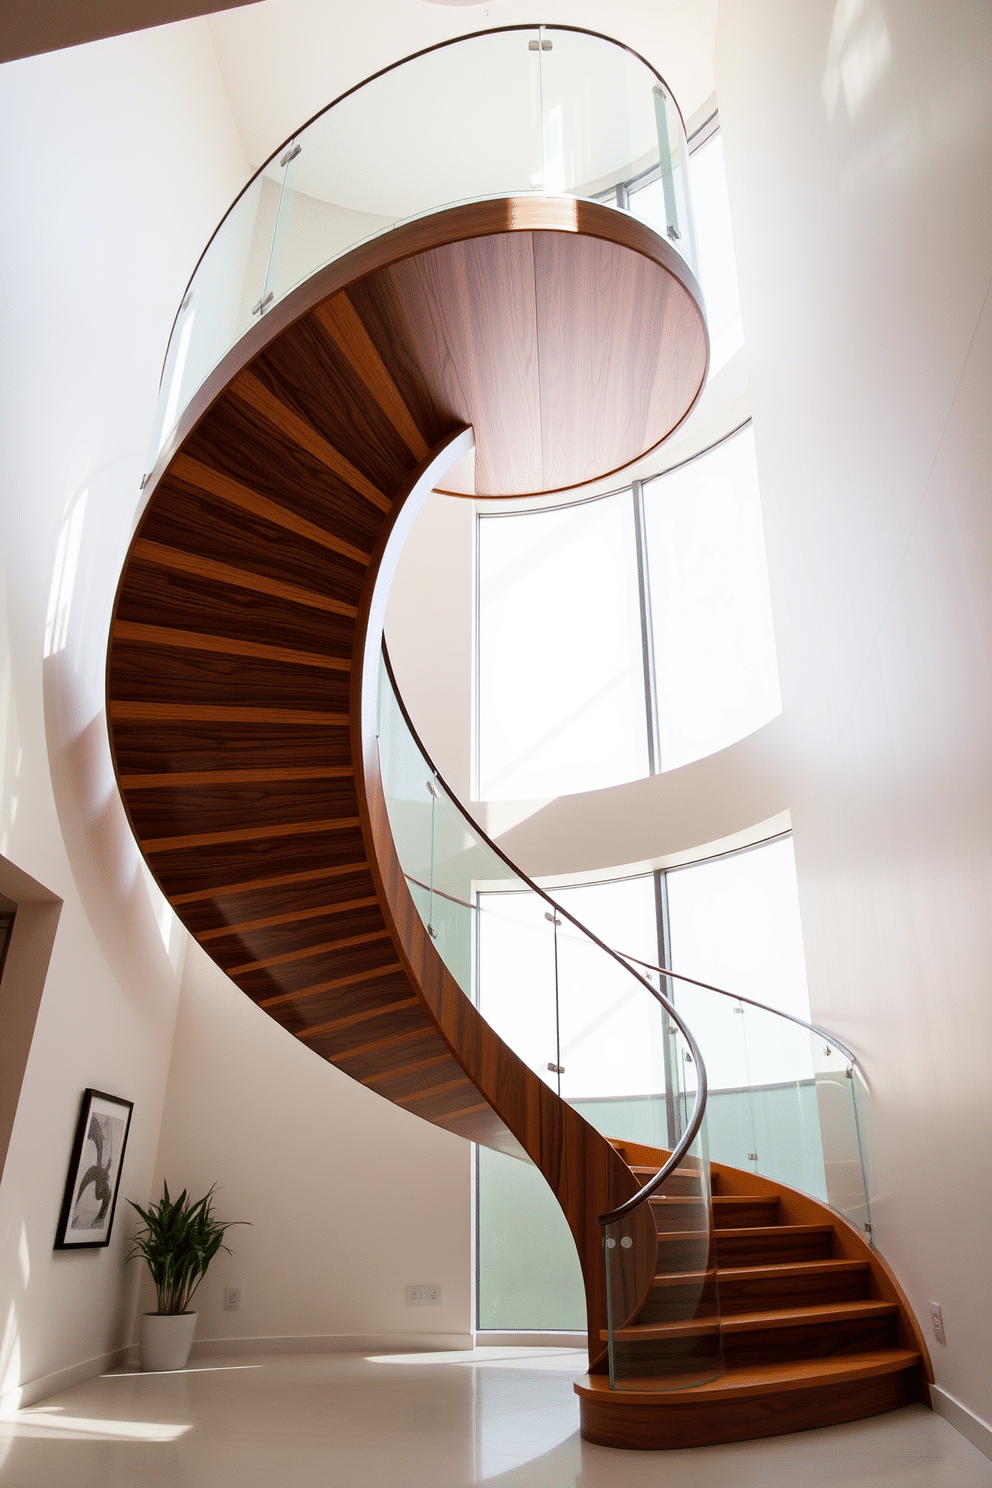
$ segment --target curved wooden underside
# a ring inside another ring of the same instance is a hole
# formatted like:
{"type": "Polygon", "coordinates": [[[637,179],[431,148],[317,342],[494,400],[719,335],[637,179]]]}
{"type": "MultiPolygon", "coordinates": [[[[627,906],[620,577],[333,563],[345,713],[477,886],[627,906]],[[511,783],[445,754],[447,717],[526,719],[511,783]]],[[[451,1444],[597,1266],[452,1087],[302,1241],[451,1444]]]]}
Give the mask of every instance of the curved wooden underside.
{"type": "Polygon", "coordinates": [[[386,817],[375,744],[377,672],[386,594],[402,541],[427,493],[476,446],[475,479],[483,489],[506,494],[601,476],[664,438],[694,402],[705,377],[708,346],[696,289],[674,252],[640,224],[602,207],[526,199],[457,209],[377,239],[308,281],[234,348],[200,391],[157,462],[114,605],[107,678],[109,729],[119,785],[139,845],[166,897],[201,946],[253,1001],[314,1052],[388,1099],[449,1131],[536,1162],[559,1199],[575,1238],[586,1282],[591,1364],[601,1362],[604,1303],[598,1215],[628,1197],[637,1184],[616,1152],[501,1043],[447,972],[425,930],[403,880],[386,817]]]}

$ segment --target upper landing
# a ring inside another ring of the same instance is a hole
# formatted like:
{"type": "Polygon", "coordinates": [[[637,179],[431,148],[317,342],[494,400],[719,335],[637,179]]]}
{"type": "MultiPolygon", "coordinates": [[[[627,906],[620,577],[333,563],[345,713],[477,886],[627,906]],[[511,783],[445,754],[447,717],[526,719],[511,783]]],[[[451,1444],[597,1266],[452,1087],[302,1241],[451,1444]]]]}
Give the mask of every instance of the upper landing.
{"type": "Polygon", "coordinates": [[[636,53],[602,36],[568,27],[511,27],[456,39],[397,63],[340,97],[275,152],[231,206],[202,254],[177,314],[167,352],[148,468],[153,486],[221,390],[266,347],[333,293],[364,280],[369,301],[362,316],[399,380],[421,382],[423,395],[450,426],[473,425],[477,450],[448,473],[445,488],[462,495],[522,496],[570,487],[620,469],[665,439],[690,410],[706,379],[709,340],[697,281],[683,118],[663,79],[636,53]]]}

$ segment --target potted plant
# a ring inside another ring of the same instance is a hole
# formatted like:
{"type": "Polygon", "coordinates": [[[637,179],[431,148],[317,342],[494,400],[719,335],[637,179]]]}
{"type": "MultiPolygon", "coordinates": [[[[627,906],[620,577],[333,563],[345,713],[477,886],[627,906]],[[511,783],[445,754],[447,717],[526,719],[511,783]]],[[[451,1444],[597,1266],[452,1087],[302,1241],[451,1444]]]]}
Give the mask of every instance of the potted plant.
{"type": "Polygon", "coordinates": [[[186,1189],[176,1200],[172,1200],[166,1182],[162,1199],[146,1210],[133,1201],[128,1201],[145,1223],[131,1240],[124,1264],[139,1256],[146,1261],[156,1288],[157,1312],[143,1314],[140,1335],[140,1368],[152,1371],[184,1369],[192,1344],[197,1314],[188,1307],[214,1256],[222,1249],[232,1254],[223,1241],[227,1228],[245,1221],[221,1221],[213,1214],[212,1199],[216,1184],[198,1201],[189,1200],[186,1189]]]}

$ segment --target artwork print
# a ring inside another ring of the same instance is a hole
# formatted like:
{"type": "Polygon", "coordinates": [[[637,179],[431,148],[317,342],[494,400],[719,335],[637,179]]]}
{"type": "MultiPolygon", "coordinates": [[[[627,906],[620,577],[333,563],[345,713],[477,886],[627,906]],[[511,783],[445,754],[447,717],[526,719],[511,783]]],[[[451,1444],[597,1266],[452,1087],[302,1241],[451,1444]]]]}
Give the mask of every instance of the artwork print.
{"type": "Polygon", "coordinates": [[[88,1088],[84,1093],[72,1151],[55,1244],[56,1249],[90,1248],[109,1245],[133,1103],[88,1088]]]}

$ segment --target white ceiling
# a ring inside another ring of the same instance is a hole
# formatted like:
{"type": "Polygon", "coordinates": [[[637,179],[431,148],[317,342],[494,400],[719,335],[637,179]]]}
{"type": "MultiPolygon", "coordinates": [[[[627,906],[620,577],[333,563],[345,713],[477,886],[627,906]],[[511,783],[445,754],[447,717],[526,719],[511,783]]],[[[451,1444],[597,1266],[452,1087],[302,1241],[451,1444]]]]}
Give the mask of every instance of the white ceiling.
{"type": "Polygon", "coordinates": [[[588,27],[614,36],[644,55],[665,77],[688,119],[714,92],[712,61],[718,0],[569,0],[554,0],[537,14],[531,0],[488,0],[455,6],[422,0],[322,0],[263,0],[257,4],[216,14],[209,19],[221,73],[248,159],[256,167],[303,122],[343,91],[392,62],[435,42],[487,27],[540,21],[588,27]]]}

